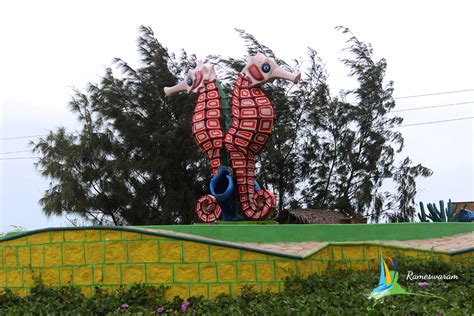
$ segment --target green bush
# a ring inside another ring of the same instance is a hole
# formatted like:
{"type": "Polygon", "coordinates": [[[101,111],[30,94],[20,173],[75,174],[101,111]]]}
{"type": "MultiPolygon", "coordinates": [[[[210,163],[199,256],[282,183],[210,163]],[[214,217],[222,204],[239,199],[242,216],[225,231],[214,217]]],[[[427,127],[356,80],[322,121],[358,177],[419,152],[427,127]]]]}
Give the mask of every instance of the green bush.
{"type": "Polygon", "coordinates": [[[27,297],[18,297],[8,290],[0,295],[0,315],[155,315],[159,314],[166,315],[184,314],[195,315],[363,315],[473,315],[474,305],[472,297],[474,290],[473,266],[462,266],[437,260],[419,260],[404,258],[398,258],[399,275],[399,283],[410,292],[415,293],[428,292],[443,298],[406,295],[386,297],[372,309],[373,302],[368,299],[369,294],[378,282],[378,271],[357,272],[341,271],[332,271],[322,276],[314,274],[307,277],[295,276],[286,280],[284,290],[280,293],[258,292],[250,287],[244,288],[240,296],[231,298],[227,295],[220,295],[214,301],[200,297],[192,297],[185,301],[177,296],[171,301],[165,301],[165,287],[155,287],[139,285],[121,289],[115,292],[106,292],[97,288],[93,296],[86,299],[77,288],[71,287],[52,288],[45,286],[39,279],[27,297]],[[441,274],[458,275],[458,280],[429,280],[427,287],[421,288],[418,284],[421,280],[413,281],[405,279],[408,271],[422,275],[429,274],[436,275],[441,274]]]}

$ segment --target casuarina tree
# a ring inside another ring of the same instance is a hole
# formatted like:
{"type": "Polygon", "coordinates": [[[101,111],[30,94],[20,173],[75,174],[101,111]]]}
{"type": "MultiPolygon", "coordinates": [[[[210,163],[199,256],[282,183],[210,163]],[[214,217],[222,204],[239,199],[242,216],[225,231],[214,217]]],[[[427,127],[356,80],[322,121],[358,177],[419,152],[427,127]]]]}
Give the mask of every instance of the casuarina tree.
{"type": "MultiPolygon", "coordinates": [[[[199,151],[191,136],[192,95],[182,94],[169,99],[164,96],[163,88],[183,79],[187,70],[196,65],[196,57],[183,51],[177,56],[167,51],[158,41],[150,28],[141,27],[138,45],[142,64],[135,69],[119,58],[114,61],[114,67],[108,69],[99,83],[89,84],[85,90],[77,91],[70,104],[70,109],[77,115],[82,128],[74,133],[60,128],[34,144],[34,150],[40,157],[37,166],[42,175],[52,180],[41,201],[45,215],[73,214],[94,224],[130,225],[188,223],[195,220],[193,212],[196,197],[208,193],[209,175],[207,161],[199,151]]],[[[264,187],[271,189],[277,197],[279,210],[290,207],[334,208],[348,215],[371,215],[375,222],[388,213],[390,221],[406,221],[412,219],[417,176],[429,176],[432,171],[420,165],[412,166],[408,157],[400,166],[395,166],[395,155],[403,149],[403,138],[395,128],[403,121],[389,112],[396,106],[392,97],[393,82],[385,82],[386,63],[385,59],[374,60],[372,48],[352,35],[348,29],[338,28],[345,34],[349,34],[347,58],[342,61],[358,84],[356,88],[333,95],[327,82],[327,73],[315,49],[309,49],[306,58],[288,64],[250,34],[242,30],[237,31],[245,43],[249,55],[261,52],[275,59],[282,68],[302,71],[302,81],[296,85],[287,81],[278,80],[262,87],[275,105],[276,122],[270,139],[257,161],[257,177],[264,187]],[[384,179],[392,179],[397,185],[394,193],[381,192],[384,179]]],[[[218,77],[230,90],[237,75],[245,64],[245,57],[232,58],[212,55],[206,61],[218,64],[218,77]]]]}
{"type": "Polygon", "coordinates": [[[156,39],[150,28],[141,27],[138,45],[142,67],[134,69],[121,59],[114,60],[115,67],[108,69],[99,84],[89,84],[85,92],[77,91],[70,104],[70,108],[77,116],[83,128],[75,133],[67,133],[62,127],[36,143],[34,149],[41,157],[37,165],[42,175],[53,179],[41,202],[45,214],[75,214],[97,224],[167,224],[177,222],[191,222],[193,218],[193,205],[195,197],[203,192],[207,177],[204,158],[198,152],[191,138],[190,120],[193,109],[186,105],[192,102],[186,95],[171,99],[165,97],[163,88],[174,84],[195,61],[195,56],[187,56],[184,52],[179,59],[168,52],[156,39]]]}

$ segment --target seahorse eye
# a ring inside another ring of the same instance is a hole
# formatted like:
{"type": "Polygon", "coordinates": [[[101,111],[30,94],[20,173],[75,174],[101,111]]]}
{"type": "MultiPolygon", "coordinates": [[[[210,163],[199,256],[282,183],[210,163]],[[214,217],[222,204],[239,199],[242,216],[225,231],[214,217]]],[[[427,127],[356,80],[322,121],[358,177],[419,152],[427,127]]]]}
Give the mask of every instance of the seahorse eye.
{"type": "Polygon", "coordinates": [[[261,68],[264,73],[268,73],[271,69],[271,67],[268,63],[264,63],[261,68]]]}
{"type": "Polygon", "coordinates": [[[192,78],[187,78],[186,83],[188,86],[192,86],[193,82],[192,78]]]}

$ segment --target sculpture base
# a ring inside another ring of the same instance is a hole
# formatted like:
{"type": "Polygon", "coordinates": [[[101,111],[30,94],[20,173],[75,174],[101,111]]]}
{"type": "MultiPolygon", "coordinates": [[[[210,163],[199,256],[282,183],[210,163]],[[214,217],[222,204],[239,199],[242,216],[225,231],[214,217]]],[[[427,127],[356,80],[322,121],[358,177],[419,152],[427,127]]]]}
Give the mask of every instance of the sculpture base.
{"type": "Polygon", "coordinates": [[[248,225],[243,224],[128,227],[93,227],[51,228],[8,235],[0,239],[0,288],[8,287],[21,294],[26,294],[33,285],[33,278],[40,276],[47,285],[58,286],[70,284],[79,287],[86,295],[90,295],[96,286],[111,290],[139,283],[170,286],[166,296],[171,299],[176,295],[186,298],[190,296],[203,296],[213,298],[222,293],[238,294],[243,285],[251,285],[262,290],[281,291],[285,277],[293,274],[328,273],[334,269],[366,270],[379,268],[379,256],[406,256],[423,258],[436,257],[449,261],[455,261],[474,267],[474,254],[471,241],[474,235],[474,223],[410,223],[403,224],[344,225],[248,225]]]}

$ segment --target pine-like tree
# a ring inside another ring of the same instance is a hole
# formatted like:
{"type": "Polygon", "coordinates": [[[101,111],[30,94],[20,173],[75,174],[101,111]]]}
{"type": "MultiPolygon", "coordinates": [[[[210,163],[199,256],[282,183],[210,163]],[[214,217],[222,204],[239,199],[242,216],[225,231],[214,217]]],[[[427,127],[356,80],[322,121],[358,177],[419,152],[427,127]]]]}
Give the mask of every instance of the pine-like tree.
{"type": "Polygon", "coordinates": [[[151,28],[141,27],[138,45],[142,66],[135,70],[120,58],[114,61],[118,75],[110,67],[99,84],[90,84],[85,92],[77,92],[70,104],[71,110],[76,113],[83,127],[79,132],[70,134],[62,128],[36,143],[34,149],[41,157],[37,165],[43,176],[51,178],[52,182],[41,201],[45,214],[75,214],[96,224],[135,225],[154,224],[187,223],[192,222],[195,198],[204,192],[207,179],[207,168],[205,160],[197,150],[191,137],[190,119],[193,109],[191,96],[183,95],[171,99],[165,98],[163,87],[174,85],[187,69],[195,64],[195,56],[187,56],[184,52],[179,59],[169,53],[155,38],[151,28]]]}
{"type": "MultiPolygon", "coordinates": [[[[114,60],[115,70],[109,68],[99,84],[89,84],[85,92],[77,91],[70,105],[82,124],[82,129],[76,133],[67,133],[62,127],[34,145],[34,149],[41,157],[37,165],[43,176],[53,180],[41,201],[45,214],[74,214],[95,224],[131,225],[189,223],[194,220],[194,199],[208,191],[209,178],[207,161],[194,144],[190,126],[194,97],[184,94],[171,98],[164,97],[163,88],[174,84],[185,77],[187,70],[195,65],[196,57],[183,51],[179,57],[169,53],[156,39],[151,29],[142,26],[138,43],[142,66],[135,70],[121,59],[114,60]]],[[[332,96],[326,80],[326,71],[315,50],[309,49],[307,56],[308,66],[302,70],[303,80],[297,85],[279,80],[263,87],[274,103],[277,120],[266,148],[257,158],[257,177],[263,186],[274,191],[278,199],[278,211],[288,207],[307,206],[313,208],[336,208],[348,215],[371,215],[376,222],[389,210],[389,221],[412,221],[417,176],[430,176],[431,171],[421,165],[413,166],[407,157],[398,168],[394,166],[395,154],[403,149],[403,137],[393,129],[402,122],[401,118],[389,115],[394,106],[392,82],[385,83],[386,60],[374,61],[372,48],[352,35],[348,29],[339,28],[345,34],[350,34],[347,50],[350,56],[343,61],[359,84],[356,89],[342,92],[336,97],[332,96]],[[396,193],[381,192],[382,182],[391,177],[396,183],[396,193]]],[[[208,60],[218,64],[219,78],[230,91],[236,77],[245,64],[245,58],[224,58],[220,56],[209,56],[208,60]]],[[[293,68],[277,57],[269,47],[261,44],[251,35],[242,30],[236,30],[244,41],[249,55],[260,51],[275,59],[280,66],[293,70],[301,68],[302,62],[295,59],[293,68]]]]}
{"type": "Polygon", "coordinates": [[[307,205],[317,208],[335,208],[350,216],[370,215],[374,221],[378,221],[387,211],[395,211],[388,217],[407,221],[413,218],[412,213],[416,188],[415,178],[419,176],[430,176],[432,171],[420,165],[410,166],[411,160],[405,160],[399,169],[394,166],[395,155],[403,150],[403,136],[394,128],[402,123],[402,118],[389,115],[395,104],[392,97],[393,89],[393,81],[385,82],[386,59],[374,61],[372,48],[367,44],[358,40],[347,28],[337,27],[344,34],[350,34],[346,50],[350,56],[343,60],[349,71],[350,76],[358,81],[357,89],[342,91],[340,96],[331,98],[327,86],[316,96],[318,107],[314,108],[310,116],[303,169],[309,185],[303,196],[307,205]],[[387,178],[392,178],[397,184],[397,194],[381,192],[382,185],[387,178]]]}

